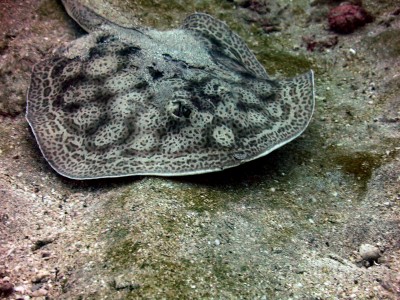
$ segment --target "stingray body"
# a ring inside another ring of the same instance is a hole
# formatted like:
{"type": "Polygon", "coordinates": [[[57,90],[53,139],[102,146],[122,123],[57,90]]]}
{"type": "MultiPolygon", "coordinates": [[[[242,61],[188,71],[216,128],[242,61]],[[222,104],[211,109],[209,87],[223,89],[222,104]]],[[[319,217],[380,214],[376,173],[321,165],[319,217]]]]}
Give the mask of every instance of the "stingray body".
{"type": "Polygon", "coordinates": [[[28,95],[26,116],[44,156],[51,166],[60,174],[73,179],[86,179],[135,175],[150,175],[173,176],[206,173],[233,167],[265,155],[296,138],[306,129],[314,109],[313,71],[289,80],[272,80],[239,36],[234,33],[222,22],[206,14],[194,14],[186,18],[180,28],[168,31],[160,31],[144,27],[130,28],[119,26],[105,19],[77,1],[63,0],[66,10],[89,34],[59,49],[48,58],[38,64],[34,68],[28,95]]]}

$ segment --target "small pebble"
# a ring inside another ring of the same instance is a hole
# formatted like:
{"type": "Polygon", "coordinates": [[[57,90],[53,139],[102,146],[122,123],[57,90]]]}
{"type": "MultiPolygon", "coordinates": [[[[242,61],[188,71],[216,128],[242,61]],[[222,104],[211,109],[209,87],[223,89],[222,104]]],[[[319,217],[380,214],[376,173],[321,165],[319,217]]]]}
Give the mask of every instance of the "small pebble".
{"type": "Polygon", "coordinates": [[[24,294],[26,290],[27,289],[23,286],[16,286],[14,289],[14,291],[19,293],[24,294]]]}
{"type": "Polygon", "coordinates": [[[368,244],[362,244],[359,249],[359,253],[362,259],[366,261],[371,262],[375,261],[380,257],[381,257],[380,249],[378,247],[368,244]]]}
{"type": "Polygon", "coordinates": [[[43,251],[41,254],[42,258],[49,258],[51,256],[51,252],[49,251],[43,251]]]}
{"type": "Polygon", "coordinates": [[[46,270],[39,270],[35,277],[32,281],[33,283],[37,283],[41,282],[46,281],[46,278],[47,280],[49,276],[50,278],[50,272],[49,272],[46,270]]]}
{"type": "Polygon", "coordinates": [[[38,290],[42,288],[43,287],[43,283],[36,283],[38,284],[33,284],[30,288],[31,292],[37,291],[38,290]]]}
{"type": "Polygon", "coordinates": [[[126,278],[126,276],[118,276],[114,278],[114,287],[116,290],[120,290],[124,289],[133,290],[139,288],[140,286],[139,284],[133,281],[129,278],[126,278]]]}
{"type": "Polygon", "coordinates": [[[42,288],[40,289],[39,289],[31,293],[31,297],[42,297],[47,295],[48,293],[48,291],[46,289],[42,288]]]}

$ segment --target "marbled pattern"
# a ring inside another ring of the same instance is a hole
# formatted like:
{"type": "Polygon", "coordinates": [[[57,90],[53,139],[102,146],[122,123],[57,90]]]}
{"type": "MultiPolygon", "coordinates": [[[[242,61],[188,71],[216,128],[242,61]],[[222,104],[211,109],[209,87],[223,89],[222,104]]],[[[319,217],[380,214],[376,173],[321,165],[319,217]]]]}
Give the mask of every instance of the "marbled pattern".
{"type": "Polygon", "coordinates": [[[77,1],[63,0],[68,12],[80,25],[91,33],[71,43],[35,66],[28,95],[27,117],[44,157],[59,174],[76,179],[86,179],[147,174],[169,176],[196,174],[216,171],[235,166],[265,155],[299,136],[307,127],[314,109],[313,71],[289,80],[272,80],[239,36],[234,33],[222,22],[206,14],[194,14],[186,18],[180,28],[168,31],[159,31],[147,28],[130,28],[121,27],[101,17],[77,1]]]}

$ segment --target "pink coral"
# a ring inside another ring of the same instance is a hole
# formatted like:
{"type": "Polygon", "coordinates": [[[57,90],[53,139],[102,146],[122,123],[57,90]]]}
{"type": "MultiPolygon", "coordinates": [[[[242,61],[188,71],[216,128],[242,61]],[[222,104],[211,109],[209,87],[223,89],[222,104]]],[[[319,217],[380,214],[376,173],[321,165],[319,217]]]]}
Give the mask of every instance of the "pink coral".
{"type": "Polygon", "coordinates": [[[365,9],[360,6],[351,4],[343,4],[330,10],[328,16],[328,20],[330,29],[338,33],[351,33],[356,29],[368,23],[373,21],[372,17],[365,9]]]}

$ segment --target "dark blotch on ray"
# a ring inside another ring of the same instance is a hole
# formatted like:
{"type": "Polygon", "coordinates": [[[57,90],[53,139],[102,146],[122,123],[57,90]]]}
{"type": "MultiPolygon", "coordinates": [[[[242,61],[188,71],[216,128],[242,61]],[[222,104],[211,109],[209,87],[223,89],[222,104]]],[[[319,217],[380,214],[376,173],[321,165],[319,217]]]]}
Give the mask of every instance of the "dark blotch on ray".
{"type": "Polygon", "coordinates": [[[56,64],[55,64],[53,68],[52,67],[51,76],[49,77],[56,78],[61,75],[61,74],[65,67],[68,63],[68,60],[65,59],[60,61],[56,64]]]}
{"type": "MultiPolygon", "coordinates": [[[[61,94],[65,94],[68,90],[70,88],[73,86],[87,82],[88,80],[84,74],[80,73],[75,76],[76,77],[69,78],[62,82],[61,85],[61,93],[57,96],[60,96],[61,94]]],[[[56,97],[58,98],[60,97],[56,97]]]]}
{"type": "Polygon", "coordinates": [[[127,46],[129,47],[126,47],[117,51],[116,52],[117,56],[123,56],[123,57],[131,55],[138,55],[140,53],[141,49],[142,48],[131,46],[127,46]]]}
{"type": "Polygon", "coordinates": [[[160,71],[151,66],[149,68],[148,66],[148,71],[151,76],[153,79],[154,80],[158,80],[163,77],[163,72],[160,71]]]}

